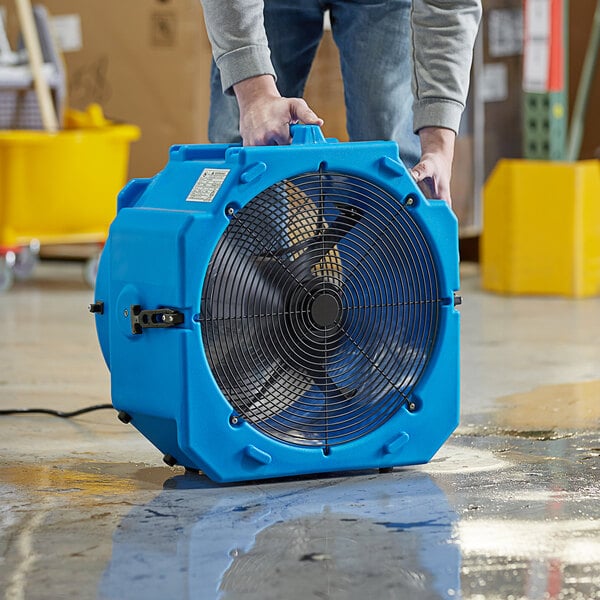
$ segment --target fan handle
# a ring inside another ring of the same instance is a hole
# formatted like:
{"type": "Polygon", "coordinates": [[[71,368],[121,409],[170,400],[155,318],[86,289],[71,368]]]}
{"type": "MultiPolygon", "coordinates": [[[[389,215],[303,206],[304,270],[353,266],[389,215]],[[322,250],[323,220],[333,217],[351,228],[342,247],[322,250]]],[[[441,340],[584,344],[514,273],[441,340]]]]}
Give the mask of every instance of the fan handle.
{"type": "Polygon", "coordinates": [[[327,142],[323,135],[320,127],[317,125],[294,124],[290,126],[290,134],[292,138],[292,144],[323,144],[327,142]]]}

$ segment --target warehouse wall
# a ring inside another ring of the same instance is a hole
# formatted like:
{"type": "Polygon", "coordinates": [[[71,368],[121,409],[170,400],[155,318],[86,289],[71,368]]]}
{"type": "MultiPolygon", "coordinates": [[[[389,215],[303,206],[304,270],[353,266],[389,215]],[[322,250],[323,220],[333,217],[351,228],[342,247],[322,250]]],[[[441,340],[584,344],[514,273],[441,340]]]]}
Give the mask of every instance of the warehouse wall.
{"type": "MultiPolygon", "coordinates": [[[[596,0],[571,0],[569,14],[570,23],[569,28],[570,33],[569,56],[569,105],[571,112],[575,101],[579,79],[590,34],[596,4],[596,0]]],[[[600,120],[597,115],[600,104],[600,56],[596,61],[595,73],[588,101],[580,158],[600,158],[600,120]]]]}

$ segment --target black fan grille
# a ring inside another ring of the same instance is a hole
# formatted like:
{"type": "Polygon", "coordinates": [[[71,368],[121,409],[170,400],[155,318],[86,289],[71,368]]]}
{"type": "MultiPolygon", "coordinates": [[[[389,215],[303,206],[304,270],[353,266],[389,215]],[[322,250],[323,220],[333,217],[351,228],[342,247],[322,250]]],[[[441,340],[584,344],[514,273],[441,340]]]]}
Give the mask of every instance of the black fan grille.
{"type": "Polygon", "coordinates": [[[206,356],[217,383],[239,418],[247,421],[268,435],[293,444],[328,447],[357,439],[381,426],[404,405],[427,366],[436,337],[440,302],[436,269],[427,241],[408,207],[414,198],[396,198],[366,180],[341,173],[315,172],[277,183],[254,198],[237,212],[230,208],[231,220],[211,258],[202,293],[200,322],[206,356]]]}

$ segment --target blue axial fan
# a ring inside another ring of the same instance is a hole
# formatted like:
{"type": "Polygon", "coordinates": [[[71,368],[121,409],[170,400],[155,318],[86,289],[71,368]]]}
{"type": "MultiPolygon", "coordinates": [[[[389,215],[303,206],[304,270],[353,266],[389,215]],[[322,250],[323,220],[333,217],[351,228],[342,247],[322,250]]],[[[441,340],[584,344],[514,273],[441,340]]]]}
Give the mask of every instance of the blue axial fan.
{"type": "Polygon", "coordinates": [[[112,399],[121,419],[132,424],[165,454],[166,462],[204,471],[212,479],[223,482],[325,472],[389,467],[427,462],[457,426],[459,405],[459,316],[454,306],[458,280],[457,221],[444,201],[426,201],[398,157],[395,142],[340,143],[324,139],[318,126],[293,126],[291,146],[188,145],[171,147],[169,163],[155,178],[132,180],[119,195],[118,214],[112,225],[99,267],[93,310],[102,351],[111,373],[112,399]]]}

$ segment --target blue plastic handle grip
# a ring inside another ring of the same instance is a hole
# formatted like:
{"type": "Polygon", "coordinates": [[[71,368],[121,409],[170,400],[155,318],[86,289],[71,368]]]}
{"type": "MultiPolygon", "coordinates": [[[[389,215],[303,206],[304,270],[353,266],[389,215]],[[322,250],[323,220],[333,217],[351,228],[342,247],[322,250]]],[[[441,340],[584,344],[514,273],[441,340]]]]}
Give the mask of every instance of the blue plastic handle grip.
{"type": "Polygon", "coordinates": [[[326,143],[326,141],[319,126],[315,125],[294,124],[290,126],[290,133],[292,137],[292,144],[313,144],[326,143]]]}

